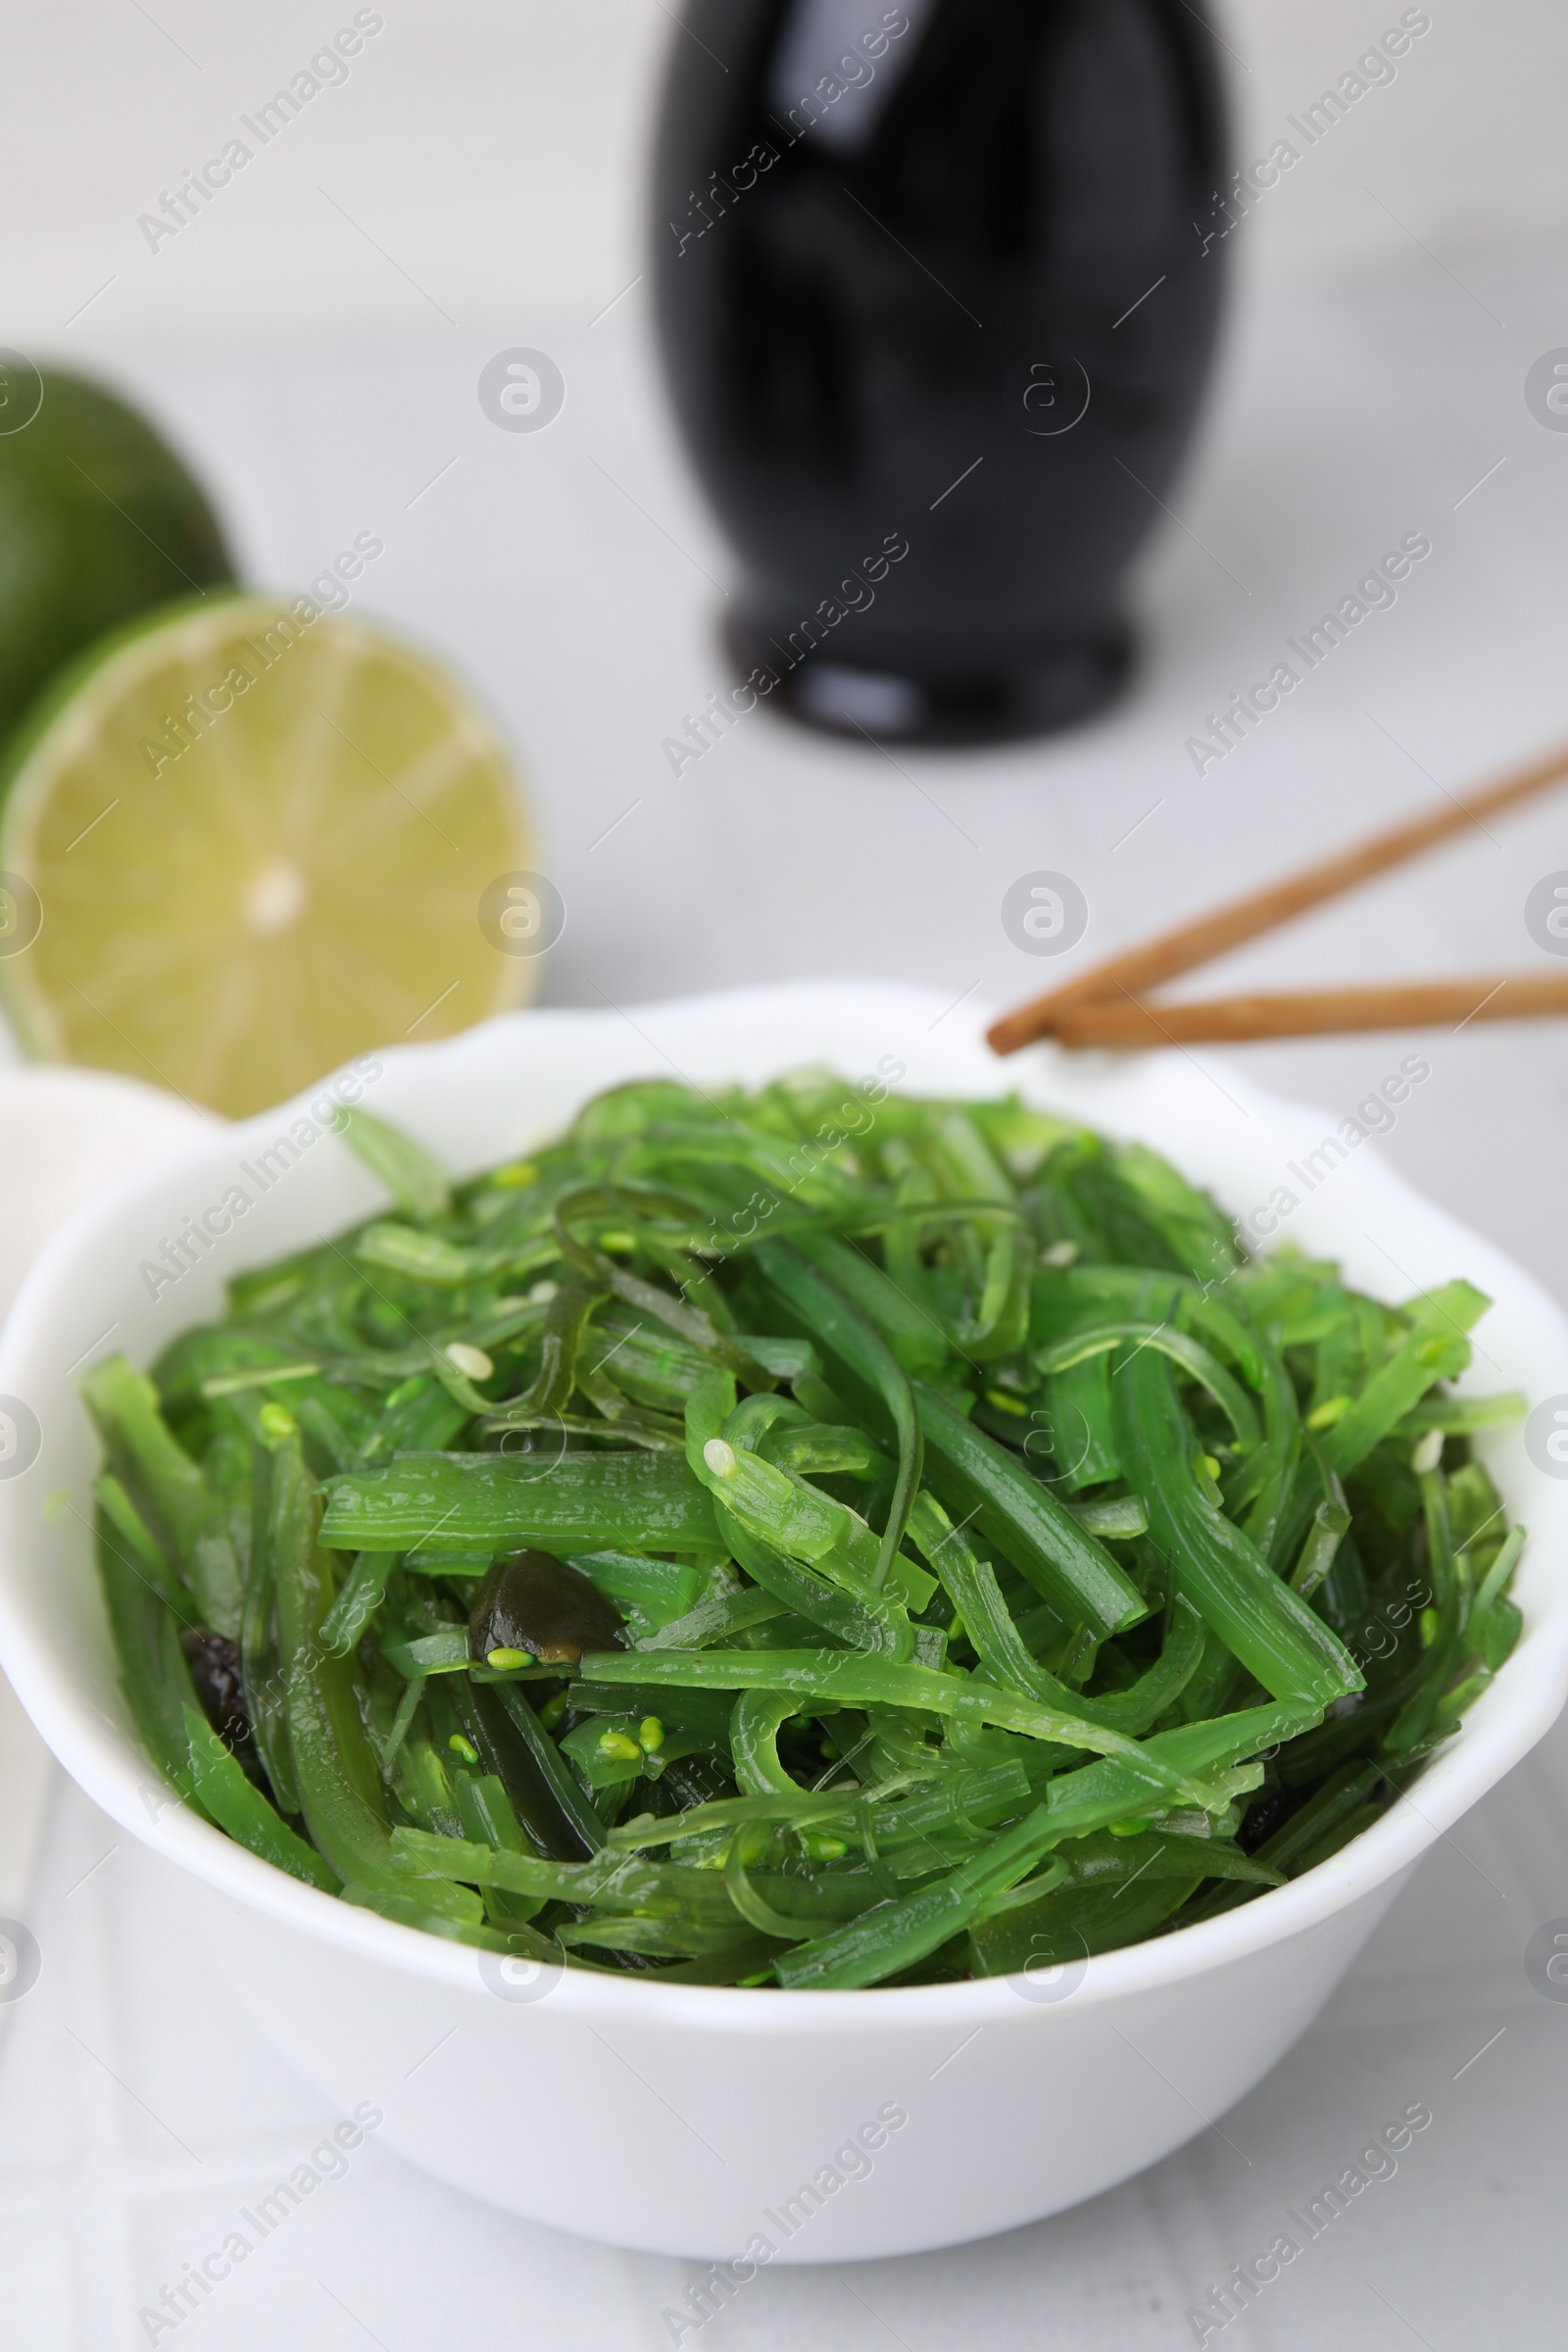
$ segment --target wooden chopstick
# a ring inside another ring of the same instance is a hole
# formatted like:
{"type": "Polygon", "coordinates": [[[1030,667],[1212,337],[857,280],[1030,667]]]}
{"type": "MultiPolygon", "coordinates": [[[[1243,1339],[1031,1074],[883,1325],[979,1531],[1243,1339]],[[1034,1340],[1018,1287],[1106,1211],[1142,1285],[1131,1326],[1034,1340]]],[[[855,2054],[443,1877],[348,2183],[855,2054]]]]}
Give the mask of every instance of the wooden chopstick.
{"type": "MultiPolygon", "coordinates": [[[[1512,772],[1465,804],[1458,801],[1245,898],[1099,966],[1082,977],[1004,1015],[988,1031],[988,1042],[997,1054],[1005,1055],[1045,1037],[1063,1033],[1066,1014],[1093,1003],[1138,997],[1419,854],[1482,818],[1527,800],[1568,774],[1568,744],[1529,766],[1512,772]]],[[[1313,1031],[1271,1029],[1241,1034],[1307,1034],[1313,1031]]],[[[1344,1023],[1340,1026],[1381,1026],[1385,1023],[1344,1023]]],[[[1197,1007],[1180,1008],[1189,1016],[1197,1007]]]]}
{"type": "Polygon", "coordinates": [[[1060,1017],[1055,1031],[1060,1044],[1068,1049],[1152,1047],[1439,1026],[1460,1029],[1470,1023],[1568,1014],[1568,974],[1539,976],[1523,975],[1287,994],[1240,996],[1210,1001],[1152,1004],[1131,998],[1081,1004],[1060,1017]]]}

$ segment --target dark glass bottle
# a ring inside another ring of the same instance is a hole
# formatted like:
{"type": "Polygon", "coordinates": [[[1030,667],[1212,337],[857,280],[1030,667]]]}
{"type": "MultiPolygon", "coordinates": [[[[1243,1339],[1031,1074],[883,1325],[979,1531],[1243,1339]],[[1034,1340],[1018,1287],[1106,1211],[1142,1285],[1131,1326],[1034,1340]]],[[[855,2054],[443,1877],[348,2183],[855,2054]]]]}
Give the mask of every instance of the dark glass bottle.
{"type": "Polygon", "coordinates": [[[1225,119],[1214,37],[1193,0],[688,0],[673,49],[656,159],[656,293],[662,350],[687,450],[742,563],[727,631],[731,654],[763,691],[814,723],[882,737],[963,743],[1028,733],[1080,719],[1115,694],[1132,650],[1120,588],[1130,558],[1157,516],[1194,422],[1220,318],[1223,246],[1214,240],[1225,119]]]}

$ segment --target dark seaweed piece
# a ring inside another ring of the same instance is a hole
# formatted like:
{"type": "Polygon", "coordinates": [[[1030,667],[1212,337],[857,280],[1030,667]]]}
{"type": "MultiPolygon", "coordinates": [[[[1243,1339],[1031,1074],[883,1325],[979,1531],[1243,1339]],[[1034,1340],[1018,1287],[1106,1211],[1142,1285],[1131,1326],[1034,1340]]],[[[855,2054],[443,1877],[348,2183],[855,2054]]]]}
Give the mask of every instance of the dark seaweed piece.
{"type": "Polygon", "coordinates": [[[1236,1841],[1244,1853],[1251,1855],[1280,1830],[1305,1801],[1304,1791],[1280,1784],[1261,1795],[1248,1808],[1237,1833],[1236,1841]]]}
{"type": "Polygon", "coordinates": [[[525,1549],[493,1565],[480,1587],[469,1618],[469,1654],[475,1663],[488,1663],[498,1651],[506,1662],[530,1658],[540,1663],[577,1665],[585,1651],[623,1646],[624,1623],[617,1610],[585,1577],[549,1553],[525,1549]]]}
{"type": "Polygon", "coordinates": [[[238,1642],[206,1627],[183,1628],[179,1639],[204,1714],[231,1753],[254,1740],[244,1699],[238,1642]]]}

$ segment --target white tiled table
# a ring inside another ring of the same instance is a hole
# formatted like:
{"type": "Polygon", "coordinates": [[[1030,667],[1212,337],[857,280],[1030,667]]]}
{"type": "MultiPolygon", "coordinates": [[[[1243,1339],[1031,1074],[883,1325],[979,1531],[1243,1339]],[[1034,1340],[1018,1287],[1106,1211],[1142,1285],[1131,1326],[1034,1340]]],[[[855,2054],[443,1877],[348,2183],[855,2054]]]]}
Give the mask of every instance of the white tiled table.
{"type": "MultiPolygon", "coordinates": [[[[640,288],[606,318],[517,316],[494,334],[348,359],[323,351],[210,366],[181,354],[139,378],[228,490],[253,572],[298,582],[365,528],[387,540],[366,600],[458,652],[527,745],[569,927],[547,975],[552,1001],[622,1005],[727,981],[827,971],[891,973],[951,989],[956,1021],[983,996],[1003,1002],[1568,732],[1561,642],[1568,596],[1568,440],[1536,424],[1521,395],[1529,363],[1568,337],[1560,263],[1473,264],[1465,286],[1413,252],[1411,274],[1359,294],[1292,295],[1239,324],[1203,453],[1141,582],[1152,652],[1134,699],[1081,736],[968,758],[897,756],[813,742],[759,714],[676,781],[660,745],[725,676],[711,625],[726,561],[674,463],[648,377],[640,288]],[[1255,677],[1406,530],[1427,531],[1434,556],[1247,747],[1198,780],[1183,746],[1220,697],[1255,677]],[[1009,945],[998,915],[1006,885],[1040,866],[1072,873],[1091,901],[1089,937],[1063,965],[1044,967],[1009,945]],[[550,349],[568,378],[565,414],[538,437],[496,433],[473,397],[480,365],[508,342],[550,349]]],[[[1260,2350],[1533,2347],[1559,2340],[1568,2014],[1529,1989],[1521,1957],[1534,1928],[1568,1909],[1568,1733],[1561,1733],[1435,1851],[1318,2025],[1253,2097],[1152,2173],[1078,2212],[987,2245],[858,2270],[765,2275],[707,2332],[722,2348],[989,2345],[1139,2352],[1195,2342],[1186,2307],[1411,2100],[1430,2104],[1434,2125],[1228,2334],[1260,2350]]],[[[9,2335],[32,2352],[114,2352],[148,2339],[135,2314],[334,2121],[196,1968],[159,1864],[63,1789],[29,1916],[46,1967],[0,2047],[0,2255],[9,2335]]],[[[550,2236],[431,2184],[371,2145],[176,2332],[194,2347],[576,2348],[664,2345],[682,2267],[550,2236]]],[[[1385,1147],[1406,1172],[1568,1295],[1560,1176],[1568,1131],[1568,1039],[1549,1025],[1421,1038],[1433,1070],[1385,1147]]],[[[1267,983],[1535,965],[1521,911],[1530,885],[1568,860],[1568,825],[1551,803],[1250,951],[1215,976],[1267,983]]],[[[1418,1040],[1373,1038],[1248,1051],[1257,1075],[1340,1117],[1418,1040]]],[[[1223,1083],[1226,1054],[1197,1056],[1223,1083]]]]}

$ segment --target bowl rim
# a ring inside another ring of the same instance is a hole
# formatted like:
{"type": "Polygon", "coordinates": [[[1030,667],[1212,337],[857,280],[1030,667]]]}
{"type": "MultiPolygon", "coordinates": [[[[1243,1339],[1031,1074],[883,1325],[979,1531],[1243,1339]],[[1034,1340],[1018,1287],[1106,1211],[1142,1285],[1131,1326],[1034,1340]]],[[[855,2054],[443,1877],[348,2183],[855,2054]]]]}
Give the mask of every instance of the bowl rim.
{"type": "MultiPolygon", "coordinates": [[[[1414,1784],[1372,1825],[1315,1869],[1210,1920],[1092,1957],[1069,1998],[1052,2004],[1020,1997],[1017,1975],[935,1984],[838,1990],[679,1985],[566,1967],[550,1982],[549,2000],[557,2017],[734,2034],[896,2033],[941,2027],[964,2033],[984,2025],[1086,2010],[1193,1979],[1308,1934],[1399,1877],[1546,1733],[1568,1697],[1568,1578],[1515,1652],[1414,1784]]],[[[346,1955],[460,1990],[483,1991],[477,1949],[395,1923],[306,1885],[246,1851],[161,1788],[126,1720],[117,1725],[60,1673],[13,1595],[13,1549],[27,1538],[16,1501],[25,1480],[0,1484],[0,1664],[50,1749],[82,1789],[129,1834],[246,1909],[346,1955]]],[[[325,1088],[325,1079],[295,1100],[242,1122],[220,1124],[78,1208],[42,1250],[0,1335],[0,1389],[18,1380],[84,1244],[213,1157],[250,1151],[325,1088]]],[[[640,1004],[643,1022],[710,1020],[717,1027],[783,1013],[897,1004],[905,1017],[943,1007],[939,992],[850,980],[718,991],[640,1004]]],[[[1446,1226],[1497,1297],[1500,1281],[1557,1343],[1568,1388],[1568,1318],[1539,1284],[1496,1248],[1430,1201],[1383,1160],[1360,1158],[1353,1177],[1391,1208],[1413,1205],[1446,1226]]],[[[499,1015],[454,1038],[381,1052],[388,1071],[507,1049],[544,1027],[564,1031],[618,1022],[619,1010],[546,1008],[499,1015]]],[[[1227,1089],[1276,1136],[1322,1116],[1274,1096],[1240,1071],[1227,1068],[1227,1089]]],[[[1047,1093],[1057,1051],[1047,1047],[997,1079],[1047,1093]]]]}

